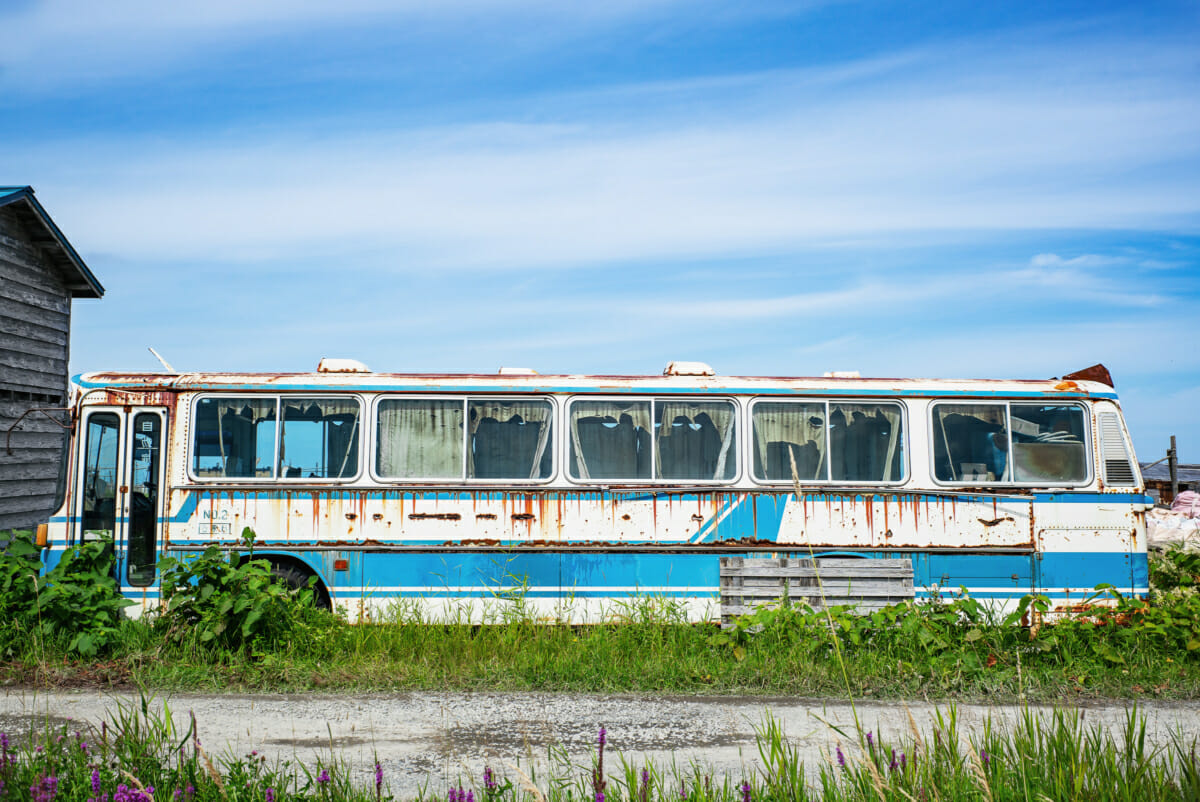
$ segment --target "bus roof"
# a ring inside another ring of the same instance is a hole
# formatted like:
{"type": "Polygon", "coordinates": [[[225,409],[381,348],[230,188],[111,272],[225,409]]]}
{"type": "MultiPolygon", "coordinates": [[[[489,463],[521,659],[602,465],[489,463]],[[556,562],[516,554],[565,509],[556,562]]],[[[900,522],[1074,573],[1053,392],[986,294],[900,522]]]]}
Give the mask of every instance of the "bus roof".
{"type": "Polygon", "coordinates": [[[1002,379],[922,379],[834,377],[665,376],[461,374],[335,373],[170,373],[94,372],[75,376],[75,382],[82,390],[119,389],[158,392],[326,392],[332,391],[442,393],[555,393],[628,394],[632,393],[766,395],[799,394],[854,396],[1002,397],[1007,396],[1070,398],[1117,398],[1113,388],[1098,382],[1067,379],[1018,380],[1002,379]]]}

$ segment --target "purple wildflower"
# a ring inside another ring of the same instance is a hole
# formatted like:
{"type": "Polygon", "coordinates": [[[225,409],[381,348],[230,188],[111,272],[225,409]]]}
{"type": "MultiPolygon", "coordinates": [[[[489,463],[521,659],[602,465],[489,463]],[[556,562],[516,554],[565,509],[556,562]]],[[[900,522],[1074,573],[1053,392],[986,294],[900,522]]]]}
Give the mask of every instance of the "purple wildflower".
{"type": "Polygon", "coordinates": [[[990,767],[990,757],[987,752],[985,748],[980,750],[981,757],[985,769],[990,767]]]}
{"type": "Polygon", "coordinates": [[[465,802],[475,802],[473,793],[473,789],[468,789],[466,793],[466,798],[465,802]]]}
{"type": "Polygon", "coordinates": [[[274,788],[268,787],[265,791],[264,798],[265,802],[275,802],[275,797],[274,788]]]}
{"type": "Polygon", "coordinates": [[[448,802],[458,802],[456,789],[453,787],[451,787],[448,792],[448,802]]]}
{"type": "Polygon", "coordinates": [[[91,788],[94,793],[99,794],[101,789],[101,777],[98,768],[93,768],[91,776],[91,788]]]}
{"type": "Polygon", "coordinates": [[[484,767],[484,784],[485,790],[489,793],[495,792],[498,787],[493,770],[489,767],[484,767]]]}
{"type": "Polygon", "coordinates": [[[869,750],[874,747],[873,732],[869,730],[866,734],[866,743],[869,750]]]}
{"type": "Polygon", "coordinates": [[[605,802],[605,796],[603,790],[598,790],[595,794],[595,802],[605,802]]]}
{"type": "Polygon", "coordinates": [[[685,781],[681,780],[680,793],[680,799],[687,799],[688,795],[687,793],[685,781]]]}
{"type": "Polygon", "coordinates": [[[902,770],[905,770],[907,766],[907,761],[905,753],[901,750],[900,757],[900,765],[902,770]]]}
{"type": "Polygon", "coordinates": [[[82,752],[86,754],[89,750],[89,744],[85,741],[80,741],[79,747],[82,752]]]}
{"type": "Polygon", "coordinates": [[[898,768],[898,764],[896,754],[894,747],[891,750],[891,757],[889,765],[889,771],[894,771],[898,768]]]}
{"type": "Polygon", "coordinates": [[[328,770],[322,769],[317,778],[318,783],[323,786],[327,785],[330,781],[330,776],[328,770]]]}
{"type": "Polygon", "coordinates": [[[846,762],[845,757],[840,747],[840,743],[836,747],[836,757],[839,767],[844,769],[846,766],[846,762]]]}
{"type": "Polygon", "coordinates": [[[173,793],[173,798],[178,802],[182,799],[183,793],[182,789],[177,787],[173,793]]]}
{"type": "Polygon", "coordinates": [[[603,748],[606,744],[606,730],[602,725],[599,730],[598,741],[599,747],[603,748]]]}
{"type": "Polygon", "coordinates": [[[7,733],[3,732],[0,732],[0,747],[3,751],[7,752],[9,748],[9,739],[7,733]]]}
{"type": "Polygon", "coordinates": [[[30,787],[30,794],[33,802],[53,802],[57,792],[58,780],[53,774],[40,776],[39,781],[30,787]]]}
{"type": "Polygon", "coordinates": [[[742,794],[742,802],[751,802],[751,788],[748,782],[744,781],[740,787],[742,794]]]}
{"type": "Polygon", "coordinates": [[[375,787],[377,800],[381,795],[383,780],[383,773],[381,765],[377,760],[375,767],[375,787]]]}

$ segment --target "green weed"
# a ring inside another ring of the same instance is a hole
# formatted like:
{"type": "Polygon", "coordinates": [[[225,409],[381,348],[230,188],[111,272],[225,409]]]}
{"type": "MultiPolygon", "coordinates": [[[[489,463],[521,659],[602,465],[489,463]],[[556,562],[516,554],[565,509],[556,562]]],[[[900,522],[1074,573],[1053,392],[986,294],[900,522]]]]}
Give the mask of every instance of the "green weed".
{"type": "Polygon", "coordinates": [[[114,576],[111,542],[94,541],[67,548],[58,564],[44,575],[38,557],[40,550],[28,532],[18,532],[0,553],[0,649],[12,657],[22,645],[38,648],[43,658],[57,648],[85,657],[93,657],[110,649],[116,641],[122,609],[133,603],[121,596],[114,576]]]}

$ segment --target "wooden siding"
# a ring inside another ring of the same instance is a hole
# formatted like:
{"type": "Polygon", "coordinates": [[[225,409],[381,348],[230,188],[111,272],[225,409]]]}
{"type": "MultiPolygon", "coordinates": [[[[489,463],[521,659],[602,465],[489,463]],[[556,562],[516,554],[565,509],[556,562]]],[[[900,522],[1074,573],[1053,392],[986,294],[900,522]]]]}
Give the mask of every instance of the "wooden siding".
{"type": "Polygon", "coordinates": [[[760,605],[777,604],[785,595],[791,603],[802,603],[814,609],[851,604],[861,614],[914,598],[912,559],[875,559],[820,557],[814,559],[721,557],[720,562],[720,583],[722,626],[729,626],[735,617],[753,613],[760,605]]]}
{"type": "MultiPolygon", "coordinates": [[[[65,454],[64,429],[41,413],[27,414],[11,433],[12,456],[4,450],[9,427],[29,409],[65,406],[67,394],[71,297],[63,279],[32,240],[13,209],[0,207],[0,530],[31,527],[46,520],[58,505],[60,476],[65,454]]],[[[50,413],[59,420],[66,420],[65,413],[50,413]]]]}

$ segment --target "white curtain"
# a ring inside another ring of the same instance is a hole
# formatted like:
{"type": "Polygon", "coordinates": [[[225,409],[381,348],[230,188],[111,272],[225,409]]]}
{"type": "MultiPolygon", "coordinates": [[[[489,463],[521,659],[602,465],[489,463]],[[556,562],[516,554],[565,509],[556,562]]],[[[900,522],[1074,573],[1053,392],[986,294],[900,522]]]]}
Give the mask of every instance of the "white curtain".
{"type": "Polygon", "coordinates": [[[648,455],[640,453],[641,442],[651,430],[651,405],[648,400],[628,401],[581,401],[572,403],[570,417],[572,454],[579,479],[606,478],[649,479],[648,455]],[[599,419],[608,426],[580,426],[585,419],[599,419]]]}
{"type": "Polygon", "coordinates": [[[464,405],[461,400],[389,399],[379,403],[379,434],[377,471],[381,476],[391,478],[461,478],[463,474],[463,457],[464,405]]]}
{"type": "Polygon", "coordinates": [[[197,410],[197,419],[214,414],[217,424],[219,463],[204,465],[198,458],[196,468],[211,476],[238,477],[270,477],[274,475],[274,464],[276,401],[251,398],[202,399],[197,410]],[[267,427],[260,431],[259,426],[267,427]]]}
{"type": "Polygon", "coordinates": [[[832,480],[875,482],[900,480],[901,461],[895,459],[901,440],[901,413],[898,406],[891,404],[863,403],[840,403],[830,402],[829,406],[831,473],[832,480]]]}
{"type": "Polygon", "coordinates": [[[483,478],[541,479],[541,464],[550,442],[554,407],[547,401],[474,400],[469,402],[469,416],[471,442],[467,455],[469,477],[477,477],[476,459],[483,460],[485,453],[492,458],[493,466],[483,467],[480,474],[483,478]],[[504,428],[485,439],[479,435],[480,427],[486,420],[504,428]],[[520,467],[511,464],[499,466],[498,461],[519,463],[520,467]]]}
{"type": "Polygon", "coordinates": [[[784,403],[759,403],[753,407],[753,433],[763,479],[786,480],[791,478],[791,461],[795,461],[799,478],[803,480],[821,480],[825,478],[826,428],[826,410],[824,404],[784,403]],[[773,443],[785,445],[784,458],[776,456],[768,448],[773,443]]]}
{"type": "Polygon", "coordinates": [[[717,480],[726,479],[726,467],[735,468],[731,447],[734,441],[735,423],[735,410],[730,402],[686,402],[672,399],[657,401],[659,425],[656,437],[656,456],[659,466],[658,476],[662,478],[717,480]],[[669,438],[679,439],[681,434],[695,445],[674,450],[675,460],[668,459],[669,438]],[[707,416],[713,427],[711,431],[706,429],[701,415],[707,416]],[[683,426],[674,426],[679,419],[685,420],[683,426]],[[711,443],[708,438],[710,434],[714,437],[711,443]]]}

